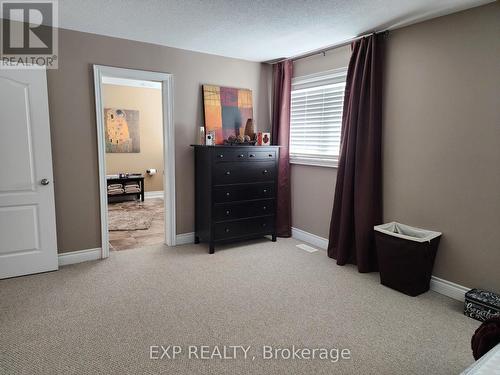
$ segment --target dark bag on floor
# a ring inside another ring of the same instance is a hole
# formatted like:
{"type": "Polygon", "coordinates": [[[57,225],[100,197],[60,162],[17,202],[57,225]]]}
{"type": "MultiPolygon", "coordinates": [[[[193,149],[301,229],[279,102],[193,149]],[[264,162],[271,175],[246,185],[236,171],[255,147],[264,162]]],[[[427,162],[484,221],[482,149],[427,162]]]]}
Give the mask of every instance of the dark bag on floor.
{"type": "Polygon", "coordinates": [[[500,317],[494,317],[483,322],[479,328],[475,332],[471,340],[471,346],[475,360],[477,360],[498,344],[500,343],[500,317]]]}

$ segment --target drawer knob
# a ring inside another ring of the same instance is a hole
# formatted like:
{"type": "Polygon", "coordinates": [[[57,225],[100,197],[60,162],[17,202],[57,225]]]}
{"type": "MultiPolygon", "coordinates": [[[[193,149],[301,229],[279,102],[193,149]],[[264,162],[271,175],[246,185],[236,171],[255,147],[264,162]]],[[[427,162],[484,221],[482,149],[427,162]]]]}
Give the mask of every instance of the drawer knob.
{"type": "Polygon", "coordinates": [[[267,223],[262,223],[262,227],[265,228],[267,225],[267,223]]]}
{"type": "Polygon", "coordinates": [[[249,154],[249,158],[250,156],[251,158],[255,157],[255,154],[249,154]]]}
{"type": "Polygon", "coordinates": [[[219,154],[218,156],[219,158],[223,158],[225,156],[223,154],[219,154]]]}
{"type": "Polygon", "coordinates": [[[240,154],[239,153],[238,158],[243,158],[244,156],[244,154],[240,154]]]}
{"type": "Polygon", "coordinates": [[[230,232],[230,229],[229,228],[225,228],[225,232],[228,233],[230,232]]]}
{"type": "Polygon", "coordinates": [[[267,189],[265,189],[264,188],[263,193],[267,193],[267,189]]]}
{"type": "Polygon", "coordinates": [[[229,175],[232,173],[230,171],[226,171],[225,174],[225,175],[229,175]]]}
{"type": "Polygon", "coordinates": [[[262,174],[263,173],[264,174],[268,174],[268,170],[263,170],[262,174]]]}
{"type": "Polygon", "coordinates": [[[269,157],[273,157],[273,154],[268,154],[269,157]]]}
{"type": "Polygon", "coordinates": [[[263,206],[263,210],[267,210],[267,207],[265,206],[263,206]]]}
{"type": "Polygon", "coordinates": [[[228,192],[226,192],[226,197],[229,197],[230,195],[230,193],[228,192]]]}
{"type": "Polygon", "coordinates": [[[225,214],[228,215],[230,215],[230,210],[226,210],[225,214]]]}

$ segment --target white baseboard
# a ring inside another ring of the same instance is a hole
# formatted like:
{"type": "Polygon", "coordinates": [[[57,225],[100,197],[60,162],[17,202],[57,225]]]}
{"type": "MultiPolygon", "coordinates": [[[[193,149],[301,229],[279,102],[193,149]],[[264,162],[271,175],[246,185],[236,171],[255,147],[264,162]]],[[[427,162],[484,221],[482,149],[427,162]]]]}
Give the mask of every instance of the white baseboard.
{"type": "MultiPolygon", "coordinates": [[[[430,289],[436,292],[460,301],[464,301],[465,294],[470,288],[439,278],[435,276],[432,276],[430,284],[430,289]]],[[[303,241],[322,249],[326,249],[328,245],[328,239],[324,238],[302,230],[297,228],[292,228],[292,237],[299,241],[303,241]]]]}
{"type": "Polygon", "coordinates": [[[179,245],[190,244],[194,243],[194,239],[195,235],[193,231],[189,233],[177,234],[176,237],[176,245],[179,245]]]}
{"type": "Polygon", "coordinates": [[[101,259],[101,248],[96,248],[92,249],[88,249],[70,252],[64,253],[60,253],[58,256],[58,262],[59,266],[61,266],[78,263],[88,261],[96,260],[101,259]]]}
{"type": "Polygon", "coordinates": [[[430,284],[430,289],[438,293],[445,295],[449,297],[463,302],[465,297],[465,293],[470,290],[470,288],[439,278],[435,276],[432,276],[430,284]]]}
{"type": "Polygon", "coordinates": [[[328,246],[328,239],[310,233],[297,228],[292,227],[292,237],[300,241],[303,241],[320,248],[326,250],[328,246]]]}
{"type": "Polygon", "coordinates": [[[148,191],[150,192],[145,192],[144,198],[146,199],[159,198],[164,198],[164,191],[148,191]]]}

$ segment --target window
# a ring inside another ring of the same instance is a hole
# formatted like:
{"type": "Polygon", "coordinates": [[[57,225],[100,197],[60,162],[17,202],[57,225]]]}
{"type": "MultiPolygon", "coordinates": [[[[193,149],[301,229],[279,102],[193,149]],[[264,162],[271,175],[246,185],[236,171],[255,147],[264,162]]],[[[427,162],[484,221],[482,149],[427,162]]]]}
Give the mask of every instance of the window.
{"type": "Polygon", "coordinates": [[[294,78],[292,82],[291,103],[290,144],[290,163],[337,167],[340,150],[340,140],[344,93],[346,81],[347,69],[343,68],[312,75],[294,78]]]}

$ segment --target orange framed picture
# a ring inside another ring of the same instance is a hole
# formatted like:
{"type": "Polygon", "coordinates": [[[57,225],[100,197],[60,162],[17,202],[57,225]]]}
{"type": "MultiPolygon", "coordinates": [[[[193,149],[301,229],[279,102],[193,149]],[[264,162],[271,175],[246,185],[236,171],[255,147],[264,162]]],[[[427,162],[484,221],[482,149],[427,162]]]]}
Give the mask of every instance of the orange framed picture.
{"type": "Polygon", "coordinates": [[[253,112],[252,91],[248,89],[233,88],[211,85],[202,85],[203,95],[204,110],[205,122],[205,134],[214,130],[216,144],[223,144],[226,139],[231,136],[244,136],[245,127],[249,119],[253,121],[253,112]]]}

